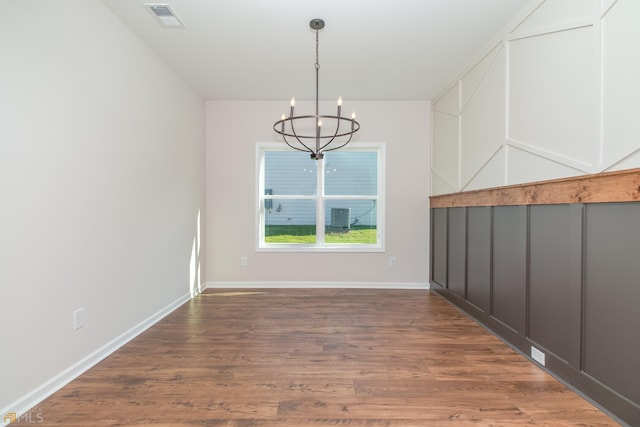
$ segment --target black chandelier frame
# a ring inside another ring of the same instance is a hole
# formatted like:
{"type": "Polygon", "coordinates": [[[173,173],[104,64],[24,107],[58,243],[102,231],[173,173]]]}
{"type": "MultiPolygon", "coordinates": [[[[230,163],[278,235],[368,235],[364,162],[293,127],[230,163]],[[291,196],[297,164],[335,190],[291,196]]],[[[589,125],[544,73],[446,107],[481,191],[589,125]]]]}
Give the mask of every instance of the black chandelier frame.
{"type": "Polygon", "coordinates": [[[350,117],[342,117],[342,98],[339,96],[336,115],[319,114],[319,73],[320,69],[319,58],[319,31],[326,25],[322,19],[312,19],[309,24],[311,29],[315,31],[316,41],[316,61],[314,65],[316,77],[315,98],[315,114],[294,116],[295,98],[292,98],[288,117],[283,114],[280,120],[276,122],[273,127],[274,131],[281,135],[285,143],[293,149],[310,153],[311,158],[317,160],[323,159],[324,152],[336,150],[344,147],[351,142],[353,135],[360,130],[360,124],[355,119],[355,113],[350,117]],[[302,122],[311,123],[315,130],[315,134],[297,134],[296,129],[296,121],[299,125],[302,122]],[[329,128],[333,129],[324,135],[322,131],[329,128]],[[331,126],[327,126],[322,120],[331,122],[331,126]],[[329,146],[335,142],[337,146],[329,146]]]}

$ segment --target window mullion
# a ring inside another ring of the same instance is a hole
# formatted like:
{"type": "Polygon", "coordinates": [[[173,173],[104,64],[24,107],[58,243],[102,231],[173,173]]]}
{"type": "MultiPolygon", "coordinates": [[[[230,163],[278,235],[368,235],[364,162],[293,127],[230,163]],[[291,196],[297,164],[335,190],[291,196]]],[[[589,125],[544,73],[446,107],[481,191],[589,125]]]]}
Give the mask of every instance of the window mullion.
{"type": "Polygon", "coordinates": [[[322,246],[325,244],[325,227],[324,204],[324,160],[317,160],[317,186],[316,193],[317,197],[316,210],[316,244],[322,246]]]}

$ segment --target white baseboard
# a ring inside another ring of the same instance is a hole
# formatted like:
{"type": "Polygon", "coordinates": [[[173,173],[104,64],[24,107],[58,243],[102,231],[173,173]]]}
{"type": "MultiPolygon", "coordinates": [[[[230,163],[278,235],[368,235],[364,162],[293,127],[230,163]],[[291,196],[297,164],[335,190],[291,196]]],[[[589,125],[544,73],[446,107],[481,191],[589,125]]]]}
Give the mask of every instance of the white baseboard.
{"type": "Polygon", "coordinates": [[[391,289],[414,290],[426,290],[430,289],[429,283],[425,282],[206,282],[207,289],[251,288],[264,289],[286,288],[287,289],[298,288],[302,289],[321,288],[367,289],[391,289]]]}
{"type": "Polygon", "coordinates": [[[3,418],[0,426],[5,426],[9,424],[7,415],[14,412],[18,418],[23,415],[70,382],[113,353],[128,342],[143,332],[182,305],[191,299],[191,294],[186,294],[171,303],[95,351],[58,374],[46,382],[4,408],[0,409],[0,414],[3,418]]]}

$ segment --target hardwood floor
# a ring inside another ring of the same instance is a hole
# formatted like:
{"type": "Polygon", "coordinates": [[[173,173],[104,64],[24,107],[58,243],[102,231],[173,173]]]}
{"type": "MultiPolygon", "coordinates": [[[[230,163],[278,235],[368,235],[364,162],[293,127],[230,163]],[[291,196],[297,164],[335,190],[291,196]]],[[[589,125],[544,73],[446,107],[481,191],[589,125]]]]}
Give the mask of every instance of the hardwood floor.
{"type": "Polygon", "coordinates": [[[618,424],[479,326],[437,295],[427,291],[338,289],[270,290],[208,291],[183,306],[39,405],[44,425],[92,426],[276,426],[473,426],[601,426],[618,424]]]}

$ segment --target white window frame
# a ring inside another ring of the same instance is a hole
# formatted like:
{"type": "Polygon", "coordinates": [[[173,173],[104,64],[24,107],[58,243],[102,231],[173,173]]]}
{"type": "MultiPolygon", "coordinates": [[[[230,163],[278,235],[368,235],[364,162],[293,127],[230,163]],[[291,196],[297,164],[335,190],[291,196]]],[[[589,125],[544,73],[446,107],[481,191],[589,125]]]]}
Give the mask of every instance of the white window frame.
{"type": "MultiPolygon", "coordinates": [[[[377,172],[376,225],[377,235],[376,244],[332,244],[324,242],[325,218],[324,209],[326,200],[333,200],[346,199],[351,200],[360,198],[370,200],[373,196],[328,196],[321,194],[307,196],[301,195],[273,195],[278,199],[293,199],[300,200],[305,199],[317,201],[316,206],[316,242],[312,244],[306,244],[268,243],[264,241],[265,219],[265,184],[263,179],[264,157],[264,151],[293,151],[285,143],[256,143],[256,193],[254,198],[257,202],[256,217],[256,251],[261,252],[385,252],[385,178],[386,144],[381,142],[375,143],[351,143],[339,151],[374,151],[378,153],[377,172]]],[[[324,160],[318,161],[317,180],[317,190],[323,189],[321,182],[324,178],[324,160]]]]}

